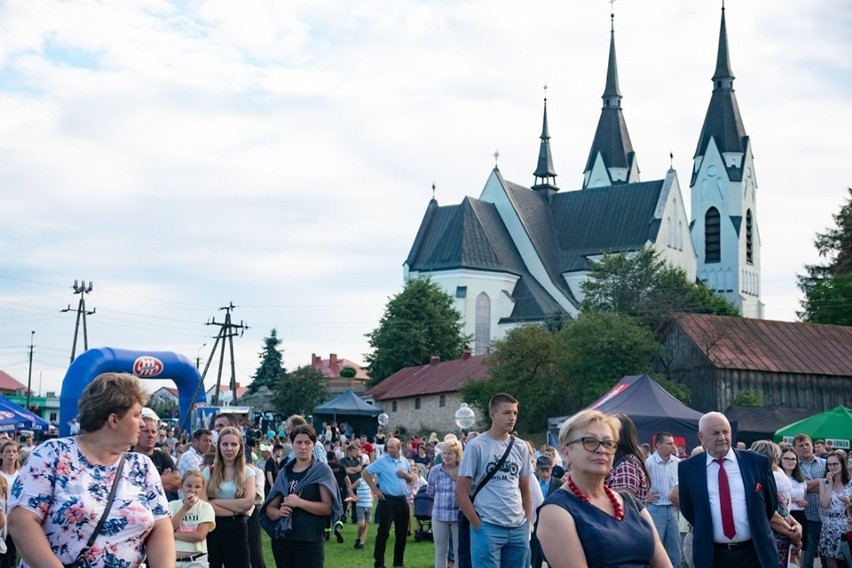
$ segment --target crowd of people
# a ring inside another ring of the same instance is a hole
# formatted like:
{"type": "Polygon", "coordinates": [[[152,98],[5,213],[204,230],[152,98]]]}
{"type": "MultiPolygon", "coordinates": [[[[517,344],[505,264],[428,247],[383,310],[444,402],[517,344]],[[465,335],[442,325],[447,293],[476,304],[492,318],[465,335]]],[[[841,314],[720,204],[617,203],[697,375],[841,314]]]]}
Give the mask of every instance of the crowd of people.
{"type": "Polygon", "coordinates": [[[214,417],[212,428],[182,434],[162,425],[145,404],[149,396],[134,376],[105,372],[87,387],[78,403],[77,434],[32,445],[0,435],[0,568],[12,565],[19,556],[23,567],[95,567],[265,568],[261,531],[269,535],[276,568],[325,566],[326,541],[344,542],[343,523],[358,524],[353,549],[364,550],[364,566],[384,567],[392,527],[394,534],[391,566],[404,567],[408,540],[428,537],[434,544],[434,566],[441,568],[542,567],[708,567],[812,568],[817,557],[824,568],[851,568],[852,488],[848,456],[800,433],[789,445],[759,439],[749,449],[733,446],[730,423],[722,413],[710,412],[701,417],[697,434],[700,445],[688,456],[669,431],[656,433],[652,446],[640,443],[631,418],[584,409],[567,420],[559,431],[559,447],[533,445],[514,434],[520,403],[505,392],[491,398],[488,431],[411,437],[381,431],[370,441],[344,424],[323,423],[316,430],[302,416],[292,415],[275,428],[265,423],[258,428],[226,413],[214,417]]]}

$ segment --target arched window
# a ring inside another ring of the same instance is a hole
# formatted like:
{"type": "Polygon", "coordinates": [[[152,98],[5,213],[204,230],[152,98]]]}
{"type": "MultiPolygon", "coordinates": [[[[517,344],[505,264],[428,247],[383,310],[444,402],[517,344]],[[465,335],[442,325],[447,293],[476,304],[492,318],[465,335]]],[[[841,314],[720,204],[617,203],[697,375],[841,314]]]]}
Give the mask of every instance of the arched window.
{"type": "Polygon", "coordinates": [[[746,262],[749,264],[753,264],[753,219],[751,210],[749,208],[746,215],[746,262]]]}
{"type": "Polygon", "coordinates": [[[715,207],[711,207],[707,212],[705,216],[705,263],[720,262],[721,253],[720,230],[720,215],[718,211],[715,207]]]}
{"type": "Polygon", "coordinates": [[[480,355],[488,353],[490,346],[490,327],[491,323],[490,302],[489,296],[484,291],[477,296],[475,312],[475,336],[474,355],[480,355]]]}

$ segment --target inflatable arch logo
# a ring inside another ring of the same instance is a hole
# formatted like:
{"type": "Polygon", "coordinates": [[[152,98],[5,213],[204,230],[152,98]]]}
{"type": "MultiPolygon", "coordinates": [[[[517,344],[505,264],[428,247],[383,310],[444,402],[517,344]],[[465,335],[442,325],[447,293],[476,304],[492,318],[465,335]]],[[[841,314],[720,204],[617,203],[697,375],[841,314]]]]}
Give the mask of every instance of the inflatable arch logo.
{"type": "Polygon", "coordinates": [[[78,414],[77,403],[85,387],[101,373],[111,372],[132,374],[142,379],[171,379],[177,387],[179,394],[179,412],[181,425],[190,413],[194,404],[206,402],[206,395],[203,388],[198,388],[201,383],[201,377],[195,366],[183,356],[172,352],[135,351],[110,348],[89,349],[79,356],[70,366],[63,381],[60,399],[60,436],[68,436],[70,432],[69,421],[78,414]],[[193,400],[197,390],[197,398],[193,400]]]}

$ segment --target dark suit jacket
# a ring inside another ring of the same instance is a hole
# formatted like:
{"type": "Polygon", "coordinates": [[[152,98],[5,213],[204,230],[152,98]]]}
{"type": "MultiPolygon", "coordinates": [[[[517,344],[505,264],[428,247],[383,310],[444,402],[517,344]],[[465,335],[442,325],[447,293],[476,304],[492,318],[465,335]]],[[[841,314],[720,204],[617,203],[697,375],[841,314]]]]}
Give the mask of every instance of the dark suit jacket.
{"type": "MultiPolygon", "coordinates": [[[[755,452],[734,450],[744,485],[750,530],[762,568],[778,568],[778,554],[770,522],[777,508],[777,489],[768,458],[755,452]]],[[[679,463],[678,471],[679,495],[682,514],[693,526],[693,559],[696,568],[710,568],[713,563],[713,528],[707,486],[707,476],[706,453],[701,453],[679,463]]]]}

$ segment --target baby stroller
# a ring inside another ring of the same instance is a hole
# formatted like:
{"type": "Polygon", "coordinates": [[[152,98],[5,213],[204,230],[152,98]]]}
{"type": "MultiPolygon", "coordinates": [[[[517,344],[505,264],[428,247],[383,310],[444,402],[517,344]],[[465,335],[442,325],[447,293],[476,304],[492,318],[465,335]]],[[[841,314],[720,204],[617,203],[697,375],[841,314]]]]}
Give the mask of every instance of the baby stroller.
{"type": "Polygon", "coordinates": [[[424,540],[433,541],[433,537],[431,519],[432,521],[433,498],[427,494],[427,487],[423,486],[417,493],[414,498],[414,516],[418,525],[414,533],[414,539],[418,542],[424,540]]]}

